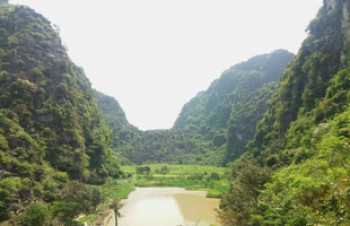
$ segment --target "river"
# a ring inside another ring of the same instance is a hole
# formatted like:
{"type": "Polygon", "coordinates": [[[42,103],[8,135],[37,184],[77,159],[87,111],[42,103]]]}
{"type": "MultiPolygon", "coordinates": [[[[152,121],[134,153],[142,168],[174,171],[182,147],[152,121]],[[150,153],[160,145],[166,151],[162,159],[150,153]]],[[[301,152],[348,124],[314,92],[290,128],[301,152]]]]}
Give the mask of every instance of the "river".
{"type": "MultiPolygon", "coordinates": [[[[206,192],[202,191],[187,191],[182,188],[138,188],[130,194],[127,200],[123,200],[123,208],[120,210],[122,217],[118,219],[118,225],[121,226],[209,226],[212,224],[219,225],[217,222],[215,209],[218,207],[219,199],[206,198],[206,192]]],[[[110,226],[115,226],[114,213],[111,213],[111,218],[107,225],[110,226]]]]}

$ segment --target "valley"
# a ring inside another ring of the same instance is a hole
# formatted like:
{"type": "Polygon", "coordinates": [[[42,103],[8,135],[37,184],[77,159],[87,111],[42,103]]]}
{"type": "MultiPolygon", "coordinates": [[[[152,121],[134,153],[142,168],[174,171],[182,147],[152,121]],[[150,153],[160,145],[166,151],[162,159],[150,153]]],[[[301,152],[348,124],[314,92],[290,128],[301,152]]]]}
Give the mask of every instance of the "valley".
{"type": "Polygon", "coordinates": [[[28,7],[0,1],[0,226],[59,226],[107,225],[111,215],[111,211],[123,215],[119,222],[128,224],[134,220],[146,221],[143,215],[155,216],[148,211],[154,206],[157,211],[164,209],[177,224],[213,224],[225,226],[267,226],[350,225],[350,46],[349,33],[346,26],[350,20],[350,0],[324,0],[324,4],[307,28],[308,35],[296,55],[282,49],[254,56],[225,70],[206,90],[200,92],[184,105],[172,128],[165,130],[142,131],[128,122],[126,115],[116,99],[93,88],[84,71],[69,58],[58,31],[49,20],[28,7]],[[217,209],[213,211],[211,203],[208,212],[209,220],[197,215],[195,209],[210,200],[217,209]]]}

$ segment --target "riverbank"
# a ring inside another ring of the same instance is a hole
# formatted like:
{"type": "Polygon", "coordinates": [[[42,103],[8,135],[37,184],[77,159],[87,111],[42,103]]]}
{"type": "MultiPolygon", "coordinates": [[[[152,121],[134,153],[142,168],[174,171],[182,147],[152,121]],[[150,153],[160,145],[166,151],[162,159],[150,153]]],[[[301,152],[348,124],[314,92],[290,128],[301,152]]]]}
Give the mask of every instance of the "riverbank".
{"type": "MultiPolygon", "coordinates": [[[[206,191],[188,191],[182,188],[153,187],[151,188],[138,188],[130,194],[127,200],[123,200],[123,206],[120,210],[121,217],[118,220],[118,225],[123,226],[127,225],[132,226],[148,225],[157,226],[167,226],[190,225],[205,226],[214,225],[218,225],[215,209],[218,208],[219,199],[206,198],[206,191]]],[[[114,226],[115,224],[114,213],[108,217],[109,221],[106,226],[114,226]]]]}
{"type": "Polygon", "coordinates": [[[87,225],[99,224],[104,225],[105,220],[111,217],[109,206],[114,199],[126,199],[131,192],[137,187],[172,187],[183,188],[187,190],[198,191],[205,191],[208,198],[221,198],[222,193],[229,189],[229,182],[227,178],[228,173],[226,168],[211,166],[182,165],[149,164],[151,165],[135,166],[123,166],[122,170],[131,177],[127,179],[108,179],[104,185],[97,186],[101,192],[103,202],[94,213],[80,218],[79,222],[89,224],[87,225]],[[143,170],[139,170],[141,166],[143,170]]]}
{"type": "Polygon", "coordinates": [[[132,178],[124,179],[116,179],[108,178],[105,184],[96,187],[101,191],[102,202],[96,210],[96,211],[88,215],[79,218],[79,222],[89,225],[105,225],[103,223],[110,214],[110,210],[109,206],[113,200],[118,199],[126,199],[131,192],[135,189],[134,183],[132,178]]]}

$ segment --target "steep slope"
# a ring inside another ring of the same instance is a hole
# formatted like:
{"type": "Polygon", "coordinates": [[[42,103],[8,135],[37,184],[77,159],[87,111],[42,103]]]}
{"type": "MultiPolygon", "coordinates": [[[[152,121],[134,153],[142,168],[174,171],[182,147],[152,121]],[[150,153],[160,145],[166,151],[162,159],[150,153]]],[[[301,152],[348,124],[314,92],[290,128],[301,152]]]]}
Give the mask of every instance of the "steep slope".
{"type": "MultiPolygon", "coordinates": [[[[110,132],[99,113],[94,95],[91,86],[82,69],[74,65],[68,57],[57,32],[53,29],[50,22],[29,8],[21,6],[13,6],[1,1],[0,6],[0,176],[0,221],[13,217],[30,206],[35,206],[35,202],[45,201],[49,203],[56,201],[65,202],[69,200],[73,203],[78,202],[77,197],[67,198],[65,194],[73,195],[77,192],[86,192],[86,205],[92,205],[88,208],[83,204],[71,208],[72,217],[80,212],[85,212],[95,207],[98,203],[88,203],[95,196],[88,192],[88,188],[79,183],[69,182],[71,180],[86,181],[98,183],[102,182],[106,176],[118,176],[119,169],[110,149],[110,132]]],[[[44,204],[39,207],[44,209],[48,207],[44,204]]]]}
{"type": "Polygon", "coordinates": [[[278,50],[268,54],[260,55],[252,58],[242,63],[238,64],[223,72],[220,78],[214,81],[206,91],[200,93],[188,103],[183,108],[173,127],[177,129],[194,128],[206,125],[211,128],[225,128],[230,117],[230,113],[233,111],[232,106],[237,102],[239,102],[244,99],[258,89],[271,82],[278,81],[280,75],[295,55],[284,50],[278,50]]]}
{"type": "Polygon", "coordinates": [[[245,155],[244,161],[236,161],[233,165],[233,173],[234,177],[233,186],[223,199],[221,203],[220,217],[224,225],[350,225],[349,187],[350,175],[349,165],[350,119],[349,104],[350,100],[349,85],[350,78],[349,55],[349,18],[350,0],[326,0],[315,19],[309,25],[309,36],[304,42],[296,58],[282,75],[282,80],[272,99],[271,104],[258,126],[254,140],[248,146],[249,154],[245,155]]]}
{"type": "Polygon", "coordinates": [[[159,163],[190,164],[200,163],[203,164],[219,164],[221,160],[205,151],[210,148],[210,142],[205,142],[203,138],[183,131],[165,130],[140,131],[129,123],[126,118],[124,113],[119,104],[114,98],[103,94],[101,92],[95,91],[95,95],[98,103],[99,109],[112,131],[112,147],[114,152],[118,154],[120,161],[124,164],[141,164],[147,162],[159,163]]]}
{"type": "Polygon", "coordinates": [[[228,123],[227,142],[225,155],[224,160],[226,164],[237,159],[246,151],[245,147],[248,141],[254,137],[257,125],[266,110],[272,96],[277,87],[278,82],[272,82],[258,89],[251,94],[242,99],[235,104],[235,110],[231,114],[230,119],[228,123]]]}
{"type": "Polygon", "coordinates": [[[243,153],[245,144],[254,136],[255,128],[257,123],[261,118],[266,109],[266,104],[270,97],[275,86],[271,84],[278,81],[280,75],[295,55],[284,50],[278,50],[268,54],[260,55],[252,58],[242,63],[236,65],[225,71],[220,78],[214,81],[206,91],[200,93],[188,103],[183,108],[174,125],[174,129],[188,130],[194,133],[198,133],[202,135],[204,139],[208,139],[212,141],[214,147],[224,149],[225,153],[225,162],[228,162],[239,157],[243,153]],[[227,143],[227,148],[221,147],[227,143]]]}
{"type": "Polygon", "coordinates": [[[100,92],[95,90],[94,92],[98,105],[100,111],[109,127],[112,131],[112,146],[114,153],[117,153],[120,158],[121,163],[126,164],[136,163],[140,163],[140,161],[134,161],[138,159],[134,158],[132,153],[134,153],[133,149],[141,145],[141,137],[143,133],[135,127],[129,123],[123,110],[117,100],[113,97],[104,94],[100,92]]]}
{"type": "Polygon", "coordinates": [[[110,96],[108,96],[98,91],[94,90],[94,94],[96,98],[99,110],[100,110],[102,115],[103,115],[106,122],[112,131],[112,147],[117,148],[131,141],[135,133],[139,132],[137,128],[133,126],[129,123],[123,110],[116,99],[110,96]]]}
{"type": "Polygon", "coordinates": [[[278,50],[271,53],[254,57],[245,62],[235,65],[223,73],[221,77],[212,83],[209,89],[200,93],[184,106],[172,129],[168,130],[140,131],[128,123],[118,103],[112,98],[95,91],[102,114],[113,131],[113,146],[116,152],[122,156],[124,163],[141,164],[147,162],[160,162],[190,164],[201,164],[220,165],[240,156],[243,152],[246,142],[253,137],[257,123],[261,118],[264,111],[281,73],[292,59],[294,55],[284,50],[278,50]],[[226,149],[226,136],[230,138],[226,149]]]}
{"type": "MultiPolygon", "coordinates": [[[[343,67],[348,64],[348,51],[346,37],[344,31],[346,24],[344,21],[349,19],[342,16],[347,17],[346,13],[341,6],[344,1],[325,1],[325,6],[319,13],[316,19],[311,22],[308,29],[309,35],[305,41],[296,58],[282,76],[282,81],[277,93],[274,96],[273,104],[264,118],[265,123],[261,124],[257,132],[254,142],[254,146],[261,148],[268,145],[272,148],[268,152],[272,153],[285,145],[286,140],[284,139],[291,122],[296,121],[299,115],[304,115],[313,110],[318,103],[324,99],[327,87],[330,85],[330,79],[343,67]]],[[[316,123],[322,121],[322,116],[317,116],[316,123]]]]}

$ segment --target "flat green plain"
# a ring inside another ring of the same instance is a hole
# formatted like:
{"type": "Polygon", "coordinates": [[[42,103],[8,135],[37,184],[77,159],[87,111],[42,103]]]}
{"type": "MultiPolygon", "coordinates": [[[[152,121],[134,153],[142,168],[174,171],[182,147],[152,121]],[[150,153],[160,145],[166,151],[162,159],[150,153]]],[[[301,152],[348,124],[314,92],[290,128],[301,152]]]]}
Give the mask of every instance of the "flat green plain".
{"type": "Polygon", "coordinates": [[[132,175],[135,186],[142,187],[181,187],[190,190],[196,190],[207,191],[207,197],[220,198],[223,193],[229,189],[228,173],[227,168],[212,166],[186,165],[176,165],[154,164],[150,164],[150,165],[136,166],[123,166],[122,169],[125,173],[132,175]],[[144,167],[149,166],[150,170],[150,173],[137,173],[137,167],[144,167]],[[160,173],[162,167],[168,167],[168,173],[160,173]]]}

